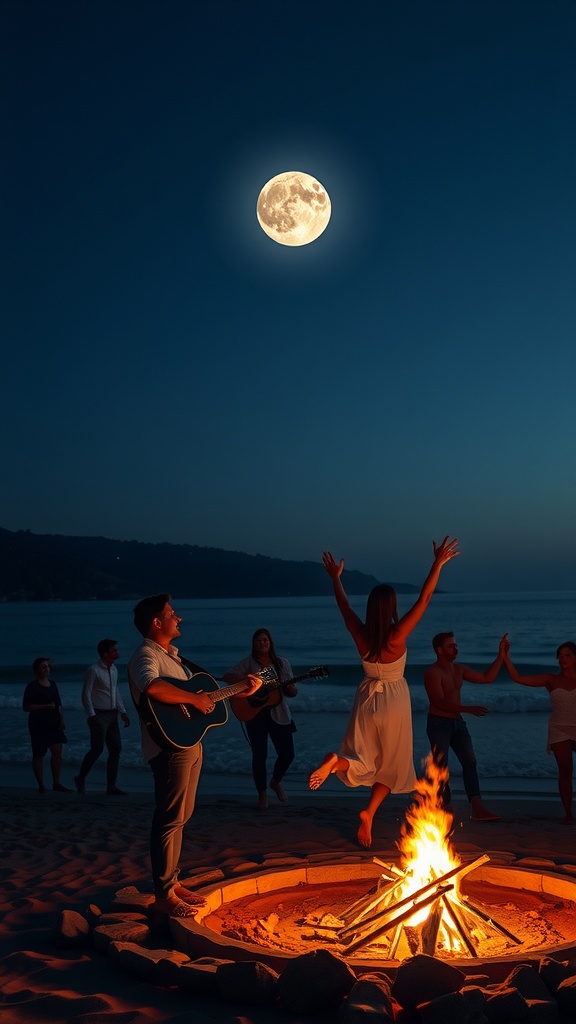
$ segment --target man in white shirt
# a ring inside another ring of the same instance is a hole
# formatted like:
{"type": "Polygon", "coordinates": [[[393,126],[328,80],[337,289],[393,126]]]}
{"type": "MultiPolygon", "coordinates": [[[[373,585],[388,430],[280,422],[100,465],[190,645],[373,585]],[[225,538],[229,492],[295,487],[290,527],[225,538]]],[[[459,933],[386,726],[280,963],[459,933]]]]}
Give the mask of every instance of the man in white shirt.
{"type": "Polygon", "coordinates": [[[85,674],[82,695],[82,703],[87,713],[90,736],[90,748],[83,760],[79,773],[74,780],[79,795],[86,795],[86,777],[106,746],[108,751],[107,768],[107,796],[126,795],[116,784],[121,750],[121,738],[118,720],[119,714],[126,728],[131,724],[118,687],[118,675],[115,663],[119,656],[117,641],[107,638],[100,641],[97,648],[100,660],[88,668],[85,674]]]}

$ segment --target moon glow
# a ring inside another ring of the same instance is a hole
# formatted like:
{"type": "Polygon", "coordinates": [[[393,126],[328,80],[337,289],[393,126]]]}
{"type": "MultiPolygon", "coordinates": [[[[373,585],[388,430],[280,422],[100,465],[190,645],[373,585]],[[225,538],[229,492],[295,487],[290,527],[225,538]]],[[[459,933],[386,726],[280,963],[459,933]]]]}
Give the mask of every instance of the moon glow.
{"type": "Polygon", "coordinates": [[[326,228],[331,216],[331,202],[328,194],[320,182],[307,173],[298,171],[288,171],[277,175],[268,181],[261,190],[257,202],[257,215],[258,221],[264,232],[275,241],[283,245],[294,246],[306,245],[318,238],[326,228]]]}

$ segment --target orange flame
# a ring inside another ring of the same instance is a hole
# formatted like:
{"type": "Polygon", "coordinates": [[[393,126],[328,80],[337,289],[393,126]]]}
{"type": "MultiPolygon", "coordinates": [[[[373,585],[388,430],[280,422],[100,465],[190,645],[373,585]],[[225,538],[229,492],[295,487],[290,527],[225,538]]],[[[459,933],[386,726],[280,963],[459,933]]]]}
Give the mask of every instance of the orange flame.
{"type": "MultiPolygon", "coordinates": [[[[407,880],[402,895],[409,895],[454,868],[460,866],[461,862],[450,841],[453,817],[442,805],[440,794],[448,778],[448,770],[437,765],[430,754],[424,763],[425,770],[423,775],[417,782],[414,801],[407,810],[398,845],[401,856],[401,863],[407,880]]],[[[423,908],[409,922],[414,925],[421,923],[428,916],[429,908],[423,908]]]]}

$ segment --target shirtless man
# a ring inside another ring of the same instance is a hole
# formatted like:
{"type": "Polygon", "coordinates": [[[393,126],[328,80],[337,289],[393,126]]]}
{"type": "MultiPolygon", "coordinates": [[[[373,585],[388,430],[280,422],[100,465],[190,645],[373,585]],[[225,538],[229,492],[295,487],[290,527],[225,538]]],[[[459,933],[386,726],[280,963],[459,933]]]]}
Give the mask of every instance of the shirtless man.
{"type": "MultiPolygon", "coordinates": [[[[472,741],[461,713],[468,713],[482,718],[489,712],[486,707],[478,705],[462,705],[461,700],[461,690],[463,681],[475,683],[490,683],[495,680],[502,665],[507,648],[507,633],[500,642],[498,657],[483,674],[456,662],[458,651],[453,632],[441,632],[433,638],[432,644],[438,660],[425,671],[424,682],[430,704],[427,722],[427,734],[430,741],[434,760],[438,766],[447,767],[449,749],[452,748],[462,766],[463,782],[472,810],[471,819],[481,821],[498,821],[499,816],[490,812],[482,803],[476,761],[472,741]]],[[[451,796],[450,785],[446,783],[441,792],[442,804],[447,808],[450,804],[451,796]]]]}

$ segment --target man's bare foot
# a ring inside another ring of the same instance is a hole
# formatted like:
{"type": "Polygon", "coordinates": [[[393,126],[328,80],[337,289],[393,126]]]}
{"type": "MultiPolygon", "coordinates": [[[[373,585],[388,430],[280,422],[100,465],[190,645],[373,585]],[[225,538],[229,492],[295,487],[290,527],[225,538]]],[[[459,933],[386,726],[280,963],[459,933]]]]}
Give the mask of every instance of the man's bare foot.
{"type": "Polygon", "coordinates": [[[270,789],[274,791],[277,796],[279,801],[284,804],[288,804],[288,798],[285,793],[280,783],[272,779],[270,783],[270,789]]]}
{"type": "Polygon", "coordinates": [[[194,916],[197,908],[190,905],[174,895],[167,898],[156,898],[154,905],[154,911],[159,914],[177,918],[190,918],[194,916]]]}
{"type": "Polygon", "coordinates": [[[202,896],[180,884],[176,884],[173,895],[191,907],[200,908],[206,905],[206,899],[202,896]]]}
{"type": "Polygon", "coordinates": [[[360,844],[366,848],[369,848],[372,844],[372,835],[371,830],[372,820],[366,810],[359,812],[360,826],[357,833],[357,837],[360,844]]]}
{"type": "Polygon", "coordinates": [[[332,772],[334,765],[338,762],[338,757],[334,752],[333,754],[328,755],[318,769],[311,773],[309,780],[309,789],[316,790],[321,786],[332,772]]]}
{"type": "Polygon", "coordinates": [[[268,809],[268,803],[267,796],[266,792],[264,792],[259,794],[259,797],[257,807],[259,811],[264,811],[268,809]]]}
{"type": "Polygon", "coordinates": [[[493,813],[483,806],[479,801],[473,800],[472,803],[472,809],[471,820],[476,821],[494,821],[501,820],[501,816],[493,813]]]}

